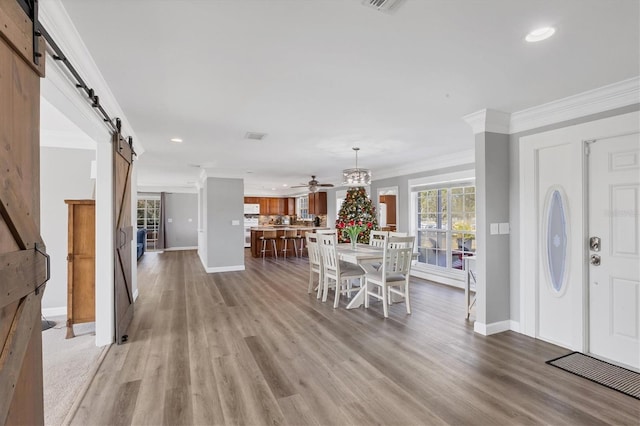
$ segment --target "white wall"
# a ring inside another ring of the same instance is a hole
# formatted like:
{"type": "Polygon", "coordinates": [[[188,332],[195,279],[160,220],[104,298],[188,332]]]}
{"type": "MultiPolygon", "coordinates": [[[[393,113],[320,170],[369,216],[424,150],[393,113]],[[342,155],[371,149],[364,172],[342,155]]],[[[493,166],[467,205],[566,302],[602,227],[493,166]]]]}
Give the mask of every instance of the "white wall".
{"type": "Polygon", "coordinates": [[[41,161],[40,178],[41,202],[41,232],[51,259],[51,278],[46,288],[42,301],[42,311],[45,316],[66,315],[67,297],[67,254],[68,206],[64,203],[64,199],[90,199],[93,191],[93,181],[90,177],[91,161],[95,159],[95,150],[89,150],[42,147],[40,151],[41,161]]]}

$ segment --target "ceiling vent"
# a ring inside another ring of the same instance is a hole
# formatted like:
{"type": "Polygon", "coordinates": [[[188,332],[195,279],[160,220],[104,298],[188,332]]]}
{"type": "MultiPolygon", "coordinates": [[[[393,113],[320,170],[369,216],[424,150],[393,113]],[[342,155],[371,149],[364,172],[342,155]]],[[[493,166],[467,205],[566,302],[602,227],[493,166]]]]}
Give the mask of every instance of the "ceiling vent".
{"type": "Polygon", "coordinates": [[[245,135],[245,139],[256,140],[260,140],[264,139],[267,135],[266,133],[252,132],[247,132],[245,135]]]}
{"type": "Polygon", "coordinates": [[[389,13],[395,12],[404,0],[362,0],[362,4],[368,7],[373,8],[379,11],[389,13]]]}

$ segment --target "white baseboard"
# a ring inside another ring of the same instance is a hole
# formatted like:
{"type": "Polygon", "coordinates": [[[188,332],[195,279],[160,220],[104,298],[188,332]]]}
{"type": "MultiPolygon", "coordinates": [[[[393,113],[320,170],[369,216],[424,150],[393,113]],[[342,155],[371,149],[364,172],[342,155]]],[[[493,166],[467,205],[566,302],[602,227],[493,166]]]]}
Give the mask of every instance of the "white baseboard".
{"type": "Polygon", "coordinates": [[[474,322],[474,331],[485,336],[491,335],[510,330],[512,320],[507,320],[488,324],[480,323],[477,321],[474,322]]]}
{"type": "Polygon", "coordinates": [[[510,320],[510,330],[516,332],[520,333],[520,321],[510,320]]]}
{"type": "Polygon", "coordinates": [[[462,281],[452,278],[446,277],[439,275],[433,274],[426,272],[412,269],[410,272],[410,275],[427,280],[447,285],[458,288],[464,289],[465,283],[462,281]]]}
{"type": "Polygon", "coordinates": [[[206,272],[209,273],[227,272],[236,271],[243,271],[245,270],[245,266],[244,264],[242,265],[236,265],[220,267],[205,267],[206,272]]]}
{"type": "Polygon", "coordinates": [[[139,293],[138,294],[138,289],[136,288],[135,292],[134,290],[133,298],[134,302],[137,300],[139,293]]]}
{"type": "Polygon", "coordinates": [[[62,306],[60,307],[47,308],[43,308],[42,307],[41,312],[44,317],[65,316],[67,315],[67,308],[66,306],[62,306]]]}
{"type": "Polygon", "coordinates": [[[186,247],[176,247],[164,248],[164,251],[175,251],[192,250],[196,250],[199,248],[196,246],[188,246],[186,247]]]}

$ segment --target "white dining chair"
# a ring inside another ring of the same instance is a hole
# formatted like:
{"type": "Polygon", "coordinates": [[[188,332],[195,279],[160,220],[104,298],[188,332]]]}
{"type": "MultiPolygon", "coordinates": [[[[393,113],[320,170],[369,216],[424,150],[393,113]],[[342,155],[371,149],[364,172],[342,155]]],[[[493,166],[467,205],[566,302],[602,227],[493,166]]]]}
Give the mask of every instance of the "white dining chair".
{"type": "Polygon", "coordinates": [[[352,292],[359,290],[363,284],[363,280],[365,272],[360,266],[342,262],[339,261],[336,249],[337,237],[335,234],[322,234],[318,236],[318,243],[321,255],[322,270],[322,300],[324,303],[327,299],[329,288],[335,288],[334,308],[338,307],[341,294],[345,294],[350,298],[352,292]],[[359,283],[359,287],[354,287],[352,283],[356,278],[359,283]]]}
{"type": "Polygon", "coordinates": [[[392,237],[407,237],[409,233],[405,232],[389,231],[389,236],[392,237]]]}
{"type": "Polygon", "coordinates": [[[411,314],[409,287],[410,273],[415,237],[389,237],[384,248],[383,261],[380,270],[369,272],[365,275],[364,290],[364,302],[365,308],[369,308],[369,296],[382,300],[384,317],[388,318],[388,306],[391,300],[391,295],[395,294],[403,297],[406,306],[407,314],[411,314]]]}
{"type": "Polygon", "coordinates": [[[388,231],[381,231],[371,230],[370,233],[369,244],[370,246],[379,247],[384,247],[387,238],[389,234],[388,231]]]}
{"type": "Polygon", "coordinates": [[[314,275],[318,274],[317,294],[317,298],[321,298],[322,280],[322,261],[319,250],[317,238],[318,238],[317,234],[308,232],[305,236],[306,244],[308,253],[309,265],[310,268],[309,273],[308,293],[310,294],[313,289],[314,279],[314,275]]]}

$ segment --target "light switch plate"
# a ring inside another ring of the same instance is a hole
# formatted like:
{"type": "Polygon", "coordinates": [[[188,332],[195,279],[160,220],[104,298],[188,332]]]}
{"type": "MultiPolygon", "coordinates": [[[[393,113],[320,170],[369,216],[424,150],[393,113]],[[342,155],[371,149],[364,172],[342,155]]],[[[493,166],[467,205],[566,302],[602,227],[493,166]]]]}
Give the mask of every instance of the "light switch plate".
{"type": "Polygon", "coordinates": [[[240,221],[238,220],[232,220],[232,226],[239,226],[240,221]]]}
{"type": "Polygon", "coordinates": [[[172,218],[168,218],[167,221],[168,223],[172,223],[173,221],[173,219],[172,218]]]}
{"type": "Polygon", "coordinates": [[[491,223],[490,226],[490,234],[493,235],[497,235],[499,232],[499,224],[497,223],[491,223]]]}
{"type": "Polygon", "coordinates": [[[502,234],[509,234],[510,232],[510,227],[509,223],[500,223],[499,226],[499,233],[502,234]]]}

